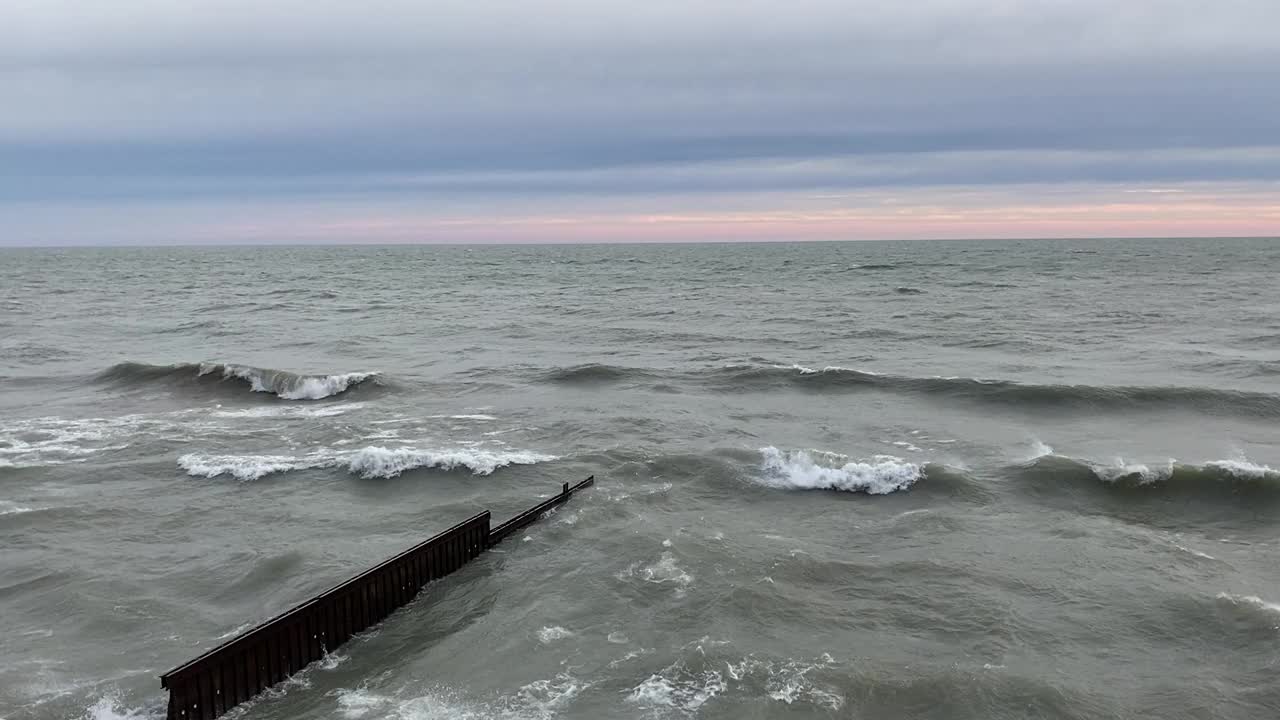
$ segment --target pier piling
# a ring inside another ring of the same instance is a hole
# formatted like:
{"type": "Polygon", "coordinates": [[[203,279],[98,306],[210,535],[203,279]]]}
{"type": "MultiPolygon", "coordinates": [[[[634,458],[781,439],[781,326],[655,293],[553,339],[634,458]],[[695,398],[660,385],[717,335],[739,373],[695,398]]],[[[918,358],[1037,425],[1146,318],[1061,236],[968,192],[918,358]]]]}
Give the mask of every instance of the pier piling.
{"type": "Polygon", "coordinates": [[[575,492],[594,484],[594,475],[575,485],[563,484],[561,492],[491,529],[489,511],[484,511],[335,586],[161,676],[161,686],[169,691],[168,720],[212,720],[271,686],[282,681],[346,642],[355,634],[374,625],[411,600],[426,583],[448,575],[516,531],[531,524],[548,511],[567,501],[575,492]]]}

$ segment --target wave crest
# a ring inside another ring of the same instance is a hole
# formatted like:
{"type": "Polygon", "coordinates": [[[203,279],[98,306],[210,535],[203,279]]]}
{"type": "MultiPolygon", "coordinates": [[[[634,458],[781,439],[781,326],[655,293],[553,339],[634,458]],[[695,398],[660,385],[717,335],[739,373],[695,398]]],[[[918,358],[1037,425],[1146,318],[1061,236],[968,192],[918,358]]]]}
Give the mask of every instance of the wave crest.
{"type": "Polygon", "coordinates": [[[379,373],[373,372],[357,372],[310,375],[244,365],[205,362],[161,365],[123,361],[94,376],[97,382],[129,386],[165,383],[176,385],[239,381],[248,385],[252,392],[268,393],[287,400],[317,400],[340,394],[368,381],[381,384],[379,373]]]}
{"type": "Polygon", "coordinates": [[[413,448],[398,448],[392,449],[370,446],[357,451],[347,459],[346,464],[351,472],[365,478],[384,478],[395,477],[409,470],[424,468],[432,468],[444,470],[466,469],[477,475],[490,475],[498,469],[512,465],[527,465],[554,460],[556,456],[524,451],[504,452],[468,449],[448,450],[420,450],[413,448]]]}
{"type": "Polygon", "coordinates": [[[1257,619],[1268,624],[1274,629],[1280,629],[1280,604],[1269,602],[1257,596],[1247,596],[1235,595],[1223,592],[1217,594],[1216,599],[1222,605],[1239,610],[1247,614],[1251,614],[1257,619]]]}
{"type": "Polygon", "coordinates": [[[501,468],[513,465],[526,465],[557,460],[557,456],[527,451],[495,451],[463,448],[428,450],[409,447],[391,448],[370,446],[351,452],[339,452],[323,449],[305,456],[261,455],[227,455],[187,454],[178,458],[178,466],[191,476],[211,478],[227,476],[243,481],[253,481],[272,474],[311,469],[342,468],[362,478],[392,478],[414,469],[468,470],[475,475],[487,476],[501,468]]]}
{"type": "Polygon", "coordinates": [[[1078,480],[1119,492],[1136,491],[1186,495],[1199,494],[1214,496],[1244,495],[1248,496],[1265,495],[1280,500],[1280,470],[1241,459],[1208,461],[1198,464],[1181,462],[1172,458],[1160,463],[1133,462],[1118,458],[1110,462],[1100,462],[1057,454],[1051,447],[1039,443],[1037,456],[1023,463],[1018,469],[1019,473],[1033,480],[1048,479],[1056,484],[1078,480]]]}
{"type": "Polygon", "coordinates": [[[616,382],[645,377],[650,373],[640,369],[600,364],[584,364],[563,368],[557,368],[543,374],[541,379],[545,382],[561,384],[594,384],[616,382]]]}
{"type": "Polygon", "coordinates": [[[885,494],[908,489],[924,476],[924,466],[892,456],[878,455],[868,461],[858,461],[839,454],[805,450],[783,451],[771,445],[760,449],[763,473],[760,479],[765,485],[788,489],[816,489],[885,494]]]}
{"type": "Polygon", "coordinates": [[[737,365],[714,371],[712,381],[725,391],[735,392],[779,388],[811,389],[826,392],[838,390],[854,391],[864,389],[923,396],[931,399],[944,398],[1030,410],[1124,411],[1129,410],[1191,410],[1212,415],[1241,415],[1255,417],[1280,417],[1280,395],[1261,392],[1185,386],[1107,386],[1022,383],[1008,380],[954,377],[916,377],[881,374],[864,370],[835,366],[817,369],[796,365],[737,365]]]}

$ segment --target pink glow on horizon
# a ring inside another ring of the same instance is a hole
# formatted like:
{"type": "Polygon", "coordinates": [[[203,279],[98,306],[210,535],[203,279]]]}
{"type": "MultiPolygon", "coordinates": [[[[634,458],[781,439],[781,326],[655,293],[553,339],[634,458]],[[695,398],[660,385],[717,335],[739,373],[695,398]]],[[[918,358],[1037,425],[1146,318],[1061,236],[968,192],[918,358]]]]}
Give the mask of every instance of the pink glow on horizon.
{"type": "Polygon", "coordinates": [[[977,206],[951,198],[949,202],[892,202],[852,209],[820,208],[750,211],[597,212],[586,214],[528,214],[488,217],[466,216],[430,217],[407,210],[352,214],[327,220],[273,221],[249,224],[220,225],[205,230],[250,240],[291,235],[315,241],[388,242],[662,242],[699,241],[913,239],[1071,237],[1179,237],[1280,235],[1280,202],[1269,197],[1231,198],[1182,197],[1175,191],[1147,191],[1159,194],[1159,201],[988,206],[977,206]]]}

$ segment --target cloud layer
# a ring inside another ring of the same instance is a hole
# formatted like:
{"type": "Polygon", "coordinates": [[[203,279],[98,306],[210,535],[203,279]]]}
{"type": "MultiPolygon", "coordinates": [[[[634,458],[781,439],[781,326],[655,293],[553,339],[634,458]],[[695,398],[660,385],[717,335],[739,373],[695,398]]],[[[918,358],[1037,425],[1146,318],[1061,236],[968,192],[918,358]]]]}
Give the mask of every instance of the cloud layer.
{"type": "Polygon", "coordinates": [[[73,221],[131,204],[142,228],[163,224],[166,238],[190,232],[216,242],[205,216],[236,207],[267,226],[295,216],[299,207],[322,206],[328,216],[377,217],[408,228],[466,218],[693,213],[734,204],[722,196],[750,197],[768,210],[812,212],[811,195],[887,191],[925,202],[945,188],[998,189],[1006,208],[1055,206],[1052,185],[1086,188],[1095,205],[1124,199],[1115,193],[1154,184],[1196,184],[1196,195],[1260,211],[1243,219],[1266,231],[1270,204],[1254,202],[1280,182],[1280,86],[1273,73],[1280,64],[1280,5],[1270,0],[1227,0],[1210,4],[1180,0],[932,0],[895,4],[822,0],[611,3],[552,0],[545,2],[283,2],[121,0],[110,3],[24,0],[0,10],[0,205],[8,228],[0,245],[93,240],[97,222],[79,228],[73,221]]]}

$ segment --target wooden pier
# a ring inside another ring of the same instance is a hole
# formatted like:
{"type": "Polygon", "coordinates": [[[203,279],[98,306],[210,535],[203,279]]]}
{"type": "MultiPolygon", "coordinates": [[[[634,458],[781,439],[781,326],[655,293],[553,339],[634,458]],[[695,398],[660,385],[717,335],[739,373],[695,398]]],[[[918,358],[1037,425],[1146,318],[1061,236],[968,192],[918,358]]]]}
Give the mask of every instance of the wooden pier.
{"type": "Polygon", "coordinates": [[[310,599],[161,676],[161,686],[169,691],[168,720],[211,720],[306,667],[409,602],[426,583],[452,573],[512,533],[534,522],[549,510],[567,501],[575,492],[594,484],[594,475],[571,487],[566,483],[559,494],[491,529],[489,511],[480,513],[310,599]]]}

